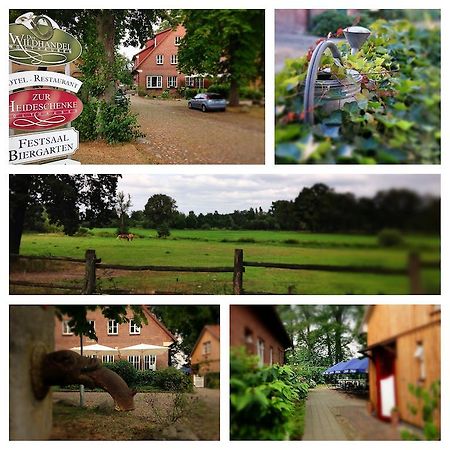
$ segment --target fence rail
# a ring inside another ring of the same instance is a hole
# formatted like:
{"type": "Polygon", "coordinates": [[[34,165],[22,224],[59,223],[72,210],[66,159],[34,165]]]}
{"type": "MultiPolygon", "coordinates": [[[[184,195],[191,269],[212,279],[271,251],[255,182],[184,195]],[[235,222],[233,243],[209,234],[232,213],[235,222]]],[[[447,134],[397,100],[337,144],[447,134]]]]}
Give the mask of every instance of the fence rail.
{"type": "MultiPolygon", "coordinates": [[[[96,294],[97,282],[96,269],[108,269],[130,271],[153,271],[207,273],[233,273],[233,294],[242,295],[246,293],[244,289],[244,275],[246,267],[261,268],[267,268],[287,270],[336,272],[346,273],[384,275],[403,275],[409,277],[410,294],[423,294],[421,279],[421,270],[429,268],[440,268],[440,261],[421,261],[419,255],[415,253],[410,253],[408,259],[407,266],[403,268],[393,268],[378,266],[345,266],[321,264],[298,264],[267,262],[256,262],[244,260],[244,253],[242,249],[234,249],[234,267],[168,266],[146,265],[137,266],[133,265],[108,264],[102,263],[101,258],[97,258],[95,250],[87,249],[84,259],[78,258],[65,257],[26,255],[10,255],[10,259],[47,260],[85,264],[85,273],[83,286],[68,286],[56,283],[42,283],[26,281],[10,281],[11,285],[38,287],[78,291],[84,294],[96,294]]],[[[101,293],[130,293],[129,291],[118,289],[103,289],[101,293]]],[[[287,293],[294,293],[291,286],[287,293]]],[[[159,291],[153,293],[165,293],[159,291]]]]}

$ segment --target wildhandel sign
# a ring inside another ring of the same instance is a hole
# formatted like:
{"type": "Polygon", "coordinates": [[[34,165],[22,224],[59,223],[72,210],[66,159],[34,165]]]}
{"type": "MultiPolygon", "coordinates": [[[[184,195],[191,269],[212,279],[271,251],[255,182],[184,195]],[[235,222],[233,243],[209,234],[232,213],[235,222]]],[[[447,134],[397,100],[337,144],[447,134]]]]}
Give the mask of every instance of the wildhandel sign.
{"type": "Polygon", "coordinates": [[[77,150],[79,141],[78,138],[78,131],[73,128],[69,128],[55,131],[20,135],[10,137],[9,152],[9,162],[12,164],[19,164],[35,162],[51,159],[65,158],[73,154],[77,150]]]}
{"type": "Polygon", "coordinates": [[[30,18],[27,15],[22,19],[23,23],[15,23],[9,25],[9,59],[15,63],[34,66],[43,66],[48,67],[67,64],[75,60],[81,55],[82,49],[80,42],[70,34],[62,30],[53,27],[52,22],[47,16],[38,16],[30,18]],[[29,24],[29,28],[24,24],[29,24]]]}
{"type": "Polygon", "coordinates": [[[9,127],[16,129],[30,131],[49,129],[61,126],[72,121],[81,114],[83,107],[82,102],[73,94],[59,90],[49,89],[31,89],[10,94],[9,99],[9,127]]]}

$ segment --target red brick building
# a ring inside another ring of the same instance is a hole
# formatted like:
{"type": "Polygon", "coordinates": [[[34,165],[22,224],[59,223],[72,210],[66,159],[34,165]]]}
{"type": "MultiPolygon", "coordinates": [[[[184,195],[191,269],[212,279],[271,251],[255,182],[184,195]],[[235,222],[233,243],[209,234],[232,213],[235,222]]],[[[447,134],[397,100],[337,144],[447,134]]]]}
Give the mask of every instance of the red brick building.
{"type": "Polygon", "coordinates": [[[230,345],[236,347],[245,347],[248,353],[258,355],[260,359],[261,365],[284,364],[285,360],[285,350],[292,346],[290,338],[285,329],[279,317],[275,307],[270,305],[258,305],[254,306],[246,305],[232,305],[230,308],[230,345]]]}
{"type": "Polygon", "coordinates": [[[135,82],[141,90],[145,90],[149,96],[157,96],[167,89],[172,96],[177,95],[177,89],[185,87],[196,88],[202,88],[206,85],[204,77],[194,75],[187,76],[178,70],[178,48],[182,39],[185,34],[185,28],[180,24],[176,29],[167,29],[156,34],[153,39],[149,39],[145,44],[144,48],[137,53],[133,58],[133,73],[135,82]]]}
{"type": "Polygon", "coordinates": [[[220,372],[220,325],[206,325],[201,332],[191,354],[191,366],[198,366],[198,374],[201,376],[208,372],[220,372]]]}
{"type": "MultiPolygon", "coordinates": [[[[111,354],[100,352],[96,355],[104,362],[112,362],[122,359],[128,360],[138,369],[155,370],[167,367],[169,363],[169,346],[175,342],[175,338],[169,330],[153,315],[148,307],[142,307],[148,322],[138,327],[132,319],[133,314],[130,309],[127,315],[129,322],[120,324],[104,317],[99,309],[87,312],[87,319],[92,322],[99,342],[92,340],[85,336],[83,338],[83,348],[97,343],[119,351],[117,353],[111,354]],[[166,347],[167,351],[156,349],[153,355],[137,350],[131,354],[121,355],[120,349],[139,344],[147,344],[166,347]]],[[[61,322],[57,317],[55,323],[55,350],[70,349],[80,346],[80,337],[73,334],[65,317],[61,322]]]]}

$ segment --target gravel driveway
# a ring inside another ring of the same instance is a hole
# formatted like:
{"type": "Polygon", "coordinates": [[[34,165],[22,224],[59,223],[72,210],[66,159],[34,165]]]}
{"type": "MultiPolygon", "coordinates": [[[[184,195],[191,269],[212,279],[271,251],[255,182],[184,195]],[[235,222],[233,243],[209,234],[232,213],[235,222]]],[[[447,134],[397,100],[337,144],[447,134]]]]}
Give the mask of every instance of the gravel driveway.
{"type": "Polygon", "coordinates": [[[198,110],[188,110],[186,100],[161,100],[132,97],[132,110],[139,114],[140,129],[146,136],[136,145],[142,154],[147,154],[152,163],[169,164],[264,164],[264,109],[257,107],[244,107],[237,109],[229,109],[225,112],[215,112],[203,113],[198,110]]]}

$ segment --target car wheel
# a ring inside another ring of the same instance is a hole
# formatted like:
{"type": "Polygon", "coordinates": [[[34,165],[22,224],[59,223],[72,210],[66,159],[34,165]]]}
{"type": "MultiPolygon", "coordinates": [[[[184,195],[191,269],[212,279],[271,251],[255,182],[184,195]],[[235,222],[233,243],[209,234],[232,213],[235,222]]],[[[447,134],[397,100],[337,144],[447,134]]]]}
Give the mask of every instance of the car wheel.
{"type": "Polygon", "coordinates": [[[191,109],[192,109],[192,105],[191,102],[188,102],[188,108],[191,109]]]}
{"type": "Polygon", "coordinates": [[[203,104],[201,108],[202,112],[206,112],[207,110],[206,106],[204,105],[203,104]]]}

